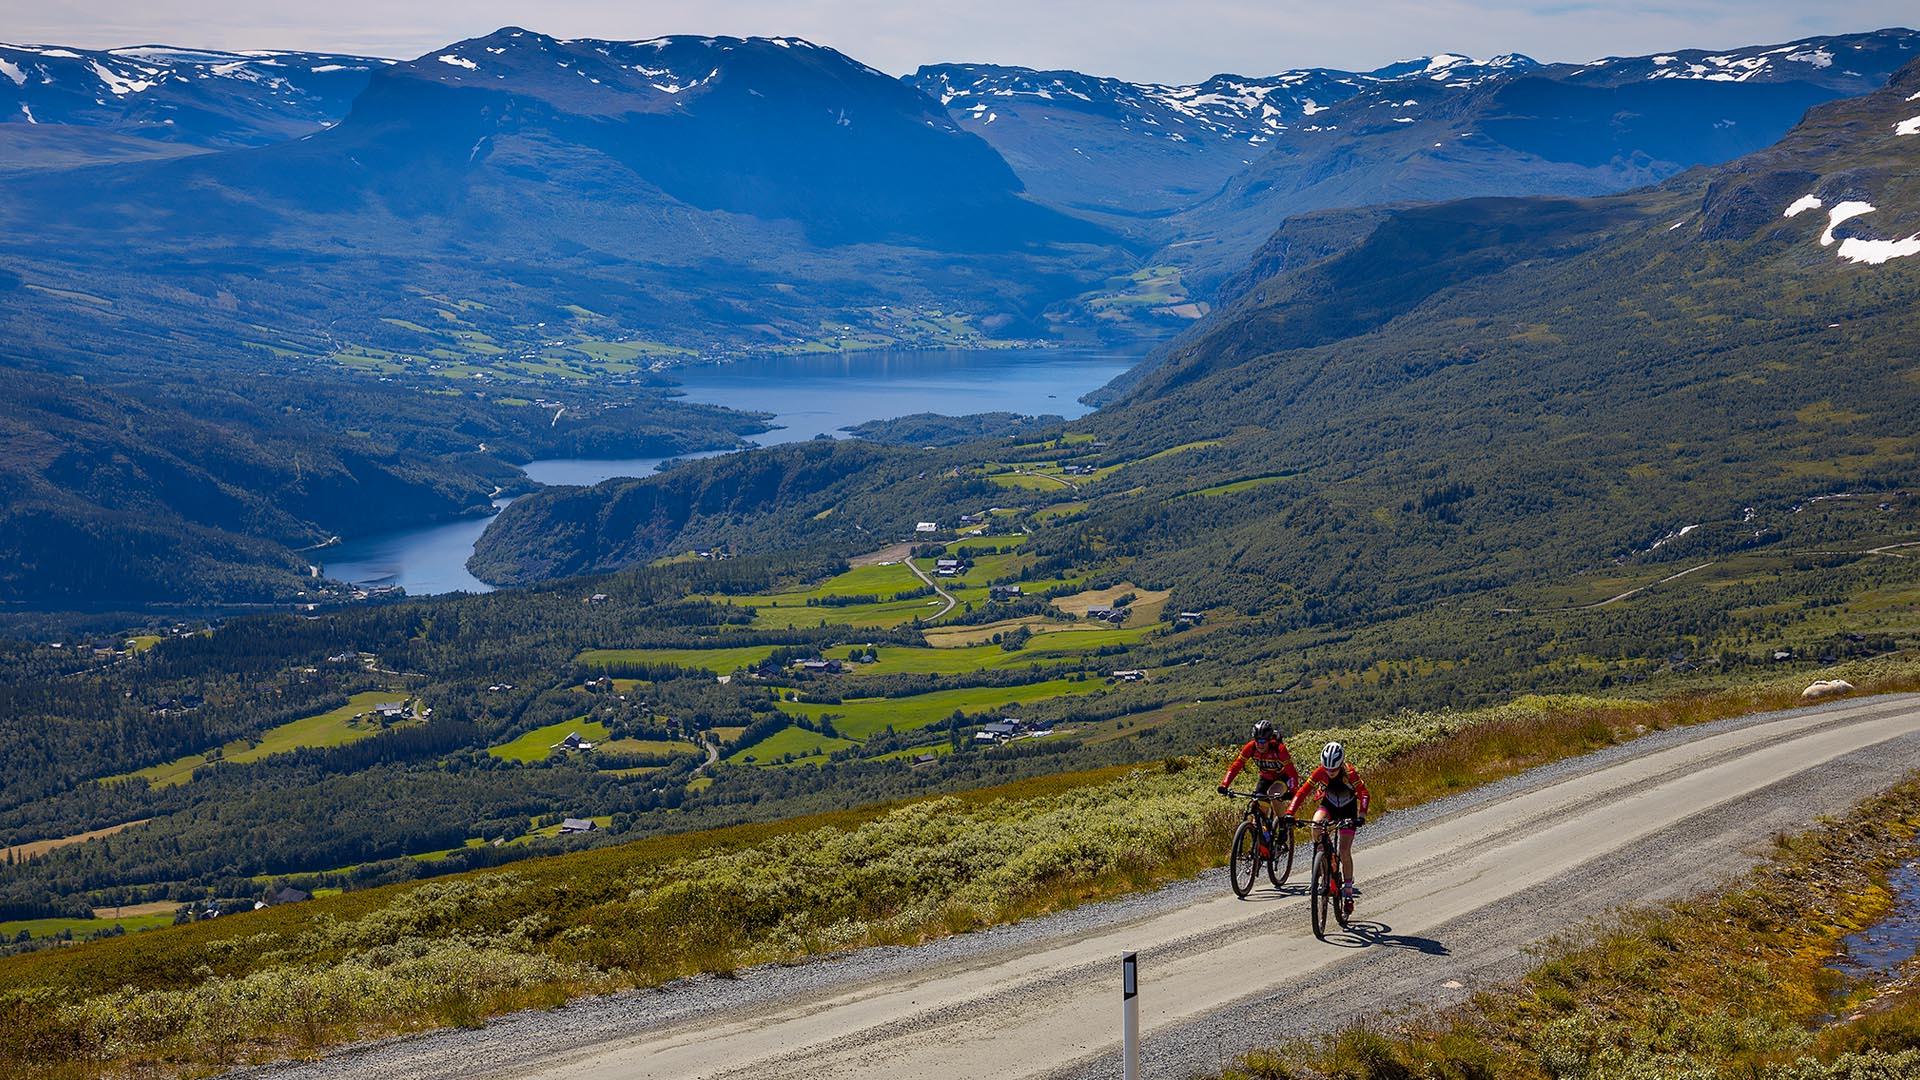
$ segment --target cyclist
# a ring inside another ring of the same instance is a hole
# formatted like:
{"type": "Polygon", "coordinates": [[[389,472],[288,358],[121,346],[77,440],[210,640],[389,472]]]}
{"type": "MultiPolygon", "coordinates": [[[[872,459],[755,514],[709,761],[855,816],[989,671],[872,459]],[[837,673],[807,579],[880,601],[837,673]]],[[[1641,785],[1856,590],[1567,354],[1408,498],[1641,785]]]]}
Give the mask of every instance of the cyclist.
{"type": "MultiPolygon", "coordinates": [[[[1299,783],[1299,774],[1286,745],[1269,720],[1261,719],[1253,727],[1251,740],[1244,745],[1224,776],[1218,789],[1223,795],[1228,793],[1236,776],[1251,761],[1257,768],[1256,795],[1266,795],[1274,785],[1284,779],[1286,795],[1294,792],[1299,783]]],[[[1254,806],[1264,820],[1269,817],[1261,803],[1254,806]]]]}
{"type": "Polygon", "coordinates": [[[1364,823],[1371,795],[1357,770],[1346,761],[1343,745],[1337,741],[1327,743],[1323,749],[1320,764],[1296,790],[1285,815],[1291,821],[1307,798],[1319,793],[1319,804],[1312,819],[1317,823],[1332,819],[1351,820],[1353,824],[1340,830],[1338,852],[1341,860],[1344,898],[1350,900],[1360,895],[1355,879],[1352,849],[1355,829],[1364,823]]]}

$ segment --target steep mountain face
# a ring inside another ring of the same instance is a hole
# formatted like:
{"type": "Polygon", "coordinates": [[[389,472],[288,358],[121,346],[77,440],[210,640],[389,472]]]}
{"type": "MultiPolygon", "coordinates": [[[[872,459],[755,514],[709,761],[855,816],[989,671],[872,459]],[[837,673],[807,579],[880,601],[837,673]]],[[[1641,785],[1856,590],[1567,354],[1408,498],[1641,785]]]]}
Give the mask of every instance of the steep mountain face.
{"type": "Polygon", "coordinates": [[[1471,83],[1446,78],[1428,79],[1406,93],[1356,96],[1275,137],[1267,153],[1230,179],[1218,195],[1182,214],[1172,230],[1178,258],[1192,266],[1198,280],[1213,280],[1238,268],[1246,253],[1287,216],[1314,210],[1402,201],[1435,201],[1484,195],[1601,194],[1654,183],[1694,165],[1719,163],[1762,149],[1783,136],[1812,105],[1876,88],[1920,52],[1920,33],[1892,30],[1708,54],[1692,52],[1537,67],[1471,83]]]}
{"type": "Polygon", "coordinates": [[[1123,218],[1162,215],[1214,194],[1226,179],[1256,161],[1279,134],[1337,104],[1389,84],[1439,76],[1463,85],[1538,66],[1525,56],[1510,55],[1483,62],[1447,54],[1364,73],[1314,68],[1255,78],[1225,74],[1191,85],[1143,84],[1077,73],[980,64],[925,65],[905,80],[940,102],[963,127],[980,135],[1000,151],[1036,195],[1060,206],[1123,218]]]}
{"type": "Polygon", "coordinates": [[[1920,446],[1909,420],[1920,408],[1909,317],[1920,274],[1920,66],[1912,64],[1880,92],[1817,107],[1777,146],[1716,169],[1694,171],[1651,190],[1594,199],[1488,199],[1333,217],[1353,229],[1347,242],[1270,255],[1271,275],[1244,282],[1244,291],[1095,424],[1108,441],[1142,441],[1172,429],[1183,439],[1221,438],[1223,472],[1287,478],[1225,504],[1205,521],[1144,506],[1114,505],[1086,528],[1218,600],[1247,604],[1283,585],[1364,607],[1526,580],[1541,568],[1696,559],[1766,541],[1815,496],[1910,489],[1920,471],[1920,446]]]}
{"type": "Polygon", "coordinates": [[[1609,193],[1659,181],[1690,166],[1724,162],[1774,142],[1814,104],[1875,89],[1920,50],[1920,33],[1887,30],[1714,52],[1699,50],[1547,66],[1513,55],[1482,62],[1447,53],[1361,73],[1311,69],[1258,79],[1224,75],[1195,86],[1156,86],[1056,72],[962,64],[923,68],[908,80],[943,102],[959,123],[998,148],[1038,197],[1100,219],[1164,248],[1156,259],[1180,268],[1192,293],[1209,297],[1287,217],[1323,209],[1492,195],[1609,193]]]}
{"type": "Polygon", "coordinates": [[[623,408],[562,410],[372,383],[356,386],[276,374],[171,372],[160,384],[149,377],[53,376],[0,367],[0,604],[126,610],[151,603],[224,604],[288,601],[320,584],[308,579],[307,560],[289,549],[487,511],[492,493],[526,481],[513,464],[546,454],[667,454],[731,443],[762,426],[745,415],[707,407],[629,401],[623,408]]]}
{"type": "MultiPolygon", "coordinates": [[[[17,225],[0,258],[26,282],[100,297],[134,325],[77,345],[109,351],[146,332],[159,342],[204,316],[207,340],[239,322],[363,340],[382,331],[380,318],[434,324],[415,296],[423,289],[482,301],[529,328],[570,306],[588,308],[652,337],[691,344],[782,345],[818,336],[823,322],[859,326],[882,308],[966,313],[980,333],[1037,333],[1039,312],[1115,259],[1100,229],[1029,201],[1006,163],[921,94],[836,52],[790,39],[667,38],[644,42],[566,41],[512,28],[376,71],[346,117],[329,129],[263,148],[21,180],[0,197],[0,217],[17,225]],[[158,309],[150,301],[156,276],[202,300],[158,309]]],[[[69,342],[89,329],[49,333],[24,311],[17,338],[69,342]]]]}
{"type": "MultiPolygon", "coordinates": [[[[1346,621],[1587,572],[1658,577],[1653,567],[1718,557],[1795,533],[1800,508],[1825,495],[1910,491],[1920,476],[1920,389],[1910,321],[1920,267],[1920,61],[1879,92],[1817,107],[1777,147],[1628,194],[1583,198],[1532,196],[1327,212],[1291,220],[1238,284],[1239,298],[1211,316],[1114,405],[1070,425],[1107,448],[1077,461],[1124,468],[1109,481],[1082,484],[1063,523],[1037,529],[1033,548],[1044,555],[1091,551],[1126,562],[1131,581],[1175,592],[1184,607],[1228,606],[1290,625],[1346,621]]],[[[539,576],[543,567],[605,569],[721,532],[748,551],[762,530],[786,543],[852,542],[850,523],[887,535],[903,513],[965,505],[980,463],[1005,447],[983,444],[861,461],[857,488],[744,487],[733,479],[745,462],[689,464],[679,475],[541,495],[517,502],[483,544],[489,569],[539,576]],[[690,509],[714,489],[730,494],[709,513],[690,509]]]]}
{"type": "Polygon", "coordinates": [[[102,50],[0,43],[0,145],[8,148],[6,168],[125,157],[162,156],[194,150],[260,146],[313,133],[341,119],[377,69],[393,62],[359,56],[290,52],[234,53],[154,45],[102,50]]]}

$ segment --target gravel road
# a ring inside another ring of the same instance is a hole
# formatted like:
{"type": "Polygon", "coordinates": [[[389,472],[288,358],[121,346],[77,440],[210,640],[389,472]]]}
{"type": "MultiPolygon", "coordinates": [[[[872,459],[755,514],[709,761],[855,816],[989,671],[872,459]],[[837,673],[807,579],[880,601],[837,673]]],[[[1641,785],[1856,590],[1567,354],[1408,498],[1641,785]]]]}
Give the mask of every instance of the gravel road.
{"type": "Polygon", "coordinates": [[[481,1029],[437,1033],[352,1048],[321,1061],[246,1073],[273,1080],[511,1078],[515,1080],[634,1080],[645,1077],[1110,1077],[1118,1074],[1118,955],[1139,950],[1146,1075],[1177,1078],[1215,1070],[1236,1053],[1285,1033],[1323,1028],[1396,1009],[1446,1003],[1525,969],[1528,946],[1619,907],[1708,889],[1763,857],[1770,836],[1847,807],[1920,767],[1920,696],[1900,695],[1837,703],[1662,732],[1381,819],[1364,830],[1356,859],[1365,894],[1352,932],[1314,941],[1298,882],[1235,899],[1219,871],[1148,893],[913,948],[870,949],[792,967],[765,968],[505,1017],[481,1029]]]}

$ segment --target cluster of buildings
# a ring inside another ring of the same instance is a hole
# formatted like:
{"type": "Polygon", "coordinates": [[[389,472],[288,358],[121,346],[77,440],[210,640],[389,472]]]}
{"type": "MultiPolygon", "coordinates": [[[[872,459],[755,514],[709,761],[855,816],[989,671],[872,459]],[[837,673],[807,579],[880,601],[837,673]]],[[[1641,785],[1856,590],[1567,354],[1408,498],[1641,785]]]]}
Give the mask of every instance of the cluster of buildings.
{"type": "Polygon", "coordinates": [[[1004,743],[1023,738],[1038,738],[1050,736],[1053,730],[1049,727],[1043,728],[1020,719],[1008,717],[982,726],[974,735],[975,742],[1004,743]]]}

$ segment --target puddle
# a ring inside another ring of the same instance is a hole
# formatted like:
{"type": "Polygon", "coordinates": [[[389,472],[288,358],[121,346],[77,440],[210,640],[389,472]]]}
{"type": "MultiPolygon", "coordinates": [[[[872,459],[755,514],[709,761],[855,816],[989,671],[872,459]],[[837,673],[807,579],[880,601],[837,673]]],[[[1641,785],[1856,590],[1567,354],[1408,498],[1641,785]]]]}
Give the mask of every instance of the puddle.
{"type": "Polygon", "coordinates": [[[1896,976],[1904,964],[1920,950],[1920,860],[1914,860],[1894,871],[1887,880],[1894,899],[1892,910],[1877,923],[1844,939],[1841,953],[1828,966],[1851,981],[1885,982],[1896,976]]]}

